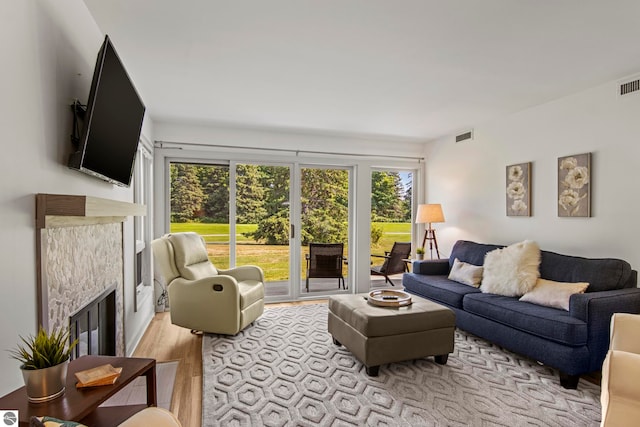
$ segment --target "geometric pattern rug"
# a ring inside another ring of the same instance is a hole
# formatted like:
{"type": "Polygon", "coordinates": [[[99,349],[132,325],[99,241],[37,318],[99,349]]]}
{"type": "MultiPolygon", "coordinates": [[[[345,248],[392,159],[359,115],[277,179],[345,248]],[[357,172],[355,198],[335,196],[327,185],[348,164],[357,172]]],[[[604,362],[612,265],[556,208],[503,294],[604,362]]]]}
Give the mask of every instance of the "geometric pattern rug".
{"type": "Polygon", "coordinates": [[[327,329],[327,304],[316,304],[267,309],[254,324],[235,336],[205,334],[203,338],[203,379],[202,426],[420,426],[540,426],[575,427],[598,426],[600,419],[600,387],[581,379],[577,390],[566,390],[559,385],[557,371],[515,354],[463,331],[455,330],[455,351],[450,354],[446,365],[436,364],[432,357],[380,366],[379,377],[368,377],[363,366],[342,346],[335,346],[327,329]]]}

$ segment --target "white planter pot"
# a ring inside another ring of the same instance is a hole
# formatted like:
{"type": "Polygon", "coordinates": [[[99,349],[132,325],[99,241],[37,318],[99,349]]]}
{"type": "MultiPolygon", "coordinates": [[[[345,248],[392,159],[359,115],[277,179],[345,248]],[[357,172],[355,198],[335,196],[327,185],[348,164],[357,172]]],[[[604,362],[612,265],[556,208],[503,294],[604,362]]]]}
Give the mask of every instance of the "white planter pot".
{"type": "Polygon", "coordinates": [[[35,403],[45,402],[56,398],[64,394],[66,382],[68,365],[70,362],[66,361],[57,365],[48,368],[32,370],[25,369],[21,369],[26,388],[27,395],[30,402],[35,403]]]}

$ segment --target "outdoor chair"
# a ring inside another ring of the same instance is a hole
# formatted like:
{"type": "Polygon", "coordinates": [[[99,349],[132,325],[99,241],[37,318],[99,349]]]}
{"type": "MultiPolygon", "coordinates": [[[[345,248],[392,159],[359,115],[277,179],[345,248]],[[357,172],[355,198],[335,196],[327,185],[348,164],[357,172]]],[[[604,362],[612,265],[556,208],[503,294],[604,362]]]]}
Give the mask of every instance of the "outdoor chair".
{"type": "Polygon", "coordinates": [[[395,285],[388,276],[408,271],[406,259],[408,259],[411,253],[411,243],[395,242],[390,252],[385,252],[385,255],[377,255],[373,254],[370,256],[375,257],[384,258],[384,261],[382,265],[371,267],[371,275],[380,275],[385,277],[385,283],[388,282],[393,286],[395,285]]]}
{"type": "Polygon", "coordinates": [[[153,241],[152,246],[154,258],[154,279],[168,288],[171,323],[188,328],[193,332],[200,331],[219,334],[235,335],[263,314],[264,304],[264,278],[262,270],[256,266],[243,266],[226,270],[217,270],[209,260],[205,242],[196,232],[169,234],[153,241]]]}
{"type": "Polygon", "coordinates": [[[307,272],[306,279],[306,291],[309,292],[309,278],[338,278],[338,290],[341,284],[343,289],[346,289],[345,282],[342,271],[343,262],[345,259],[343,256],[343,243],[309,243],[309,253],[305,255],[307,272]]]}

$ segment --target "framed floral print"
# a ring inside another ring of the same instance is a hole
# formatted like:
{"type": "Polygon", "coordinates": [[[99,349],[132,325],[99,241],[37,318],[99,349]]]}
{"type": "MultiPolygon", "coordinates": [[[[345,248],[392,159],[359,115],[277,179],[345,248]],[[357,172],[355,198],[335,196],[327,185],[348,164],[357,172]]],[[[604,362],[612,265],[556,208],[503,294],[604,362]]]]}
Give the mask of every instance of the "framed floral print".
{"type": "Polygon", "coordinates": [[[558,158],[558,217],[591,217],[590,209],[591,201],[590,186],[591,178],[591,153],[582,154],[562,157],[558,158]]]}
{"type": "Polygon", "coordinates": [[[506,198],[507,216],[531,216],[531,162],[512,165],[506,167],[506,198]]]}

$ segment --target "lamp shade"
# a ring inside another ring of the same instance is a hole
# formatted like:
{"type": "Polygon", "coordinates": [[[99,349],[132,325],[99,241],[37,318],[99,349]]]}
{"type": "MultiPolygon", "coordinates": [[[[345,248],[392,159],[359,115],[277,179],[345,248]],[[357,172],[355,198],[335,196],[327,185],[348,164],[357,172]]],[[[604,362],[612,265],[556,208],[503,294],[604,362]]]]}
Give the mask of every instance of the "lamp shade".
{"type": "Polygon", "coordinates": [[[445,220],[441,205],[442,204],[421,204],[418,206],[415,223],[440,223],[445,222],[445,220]]]}

